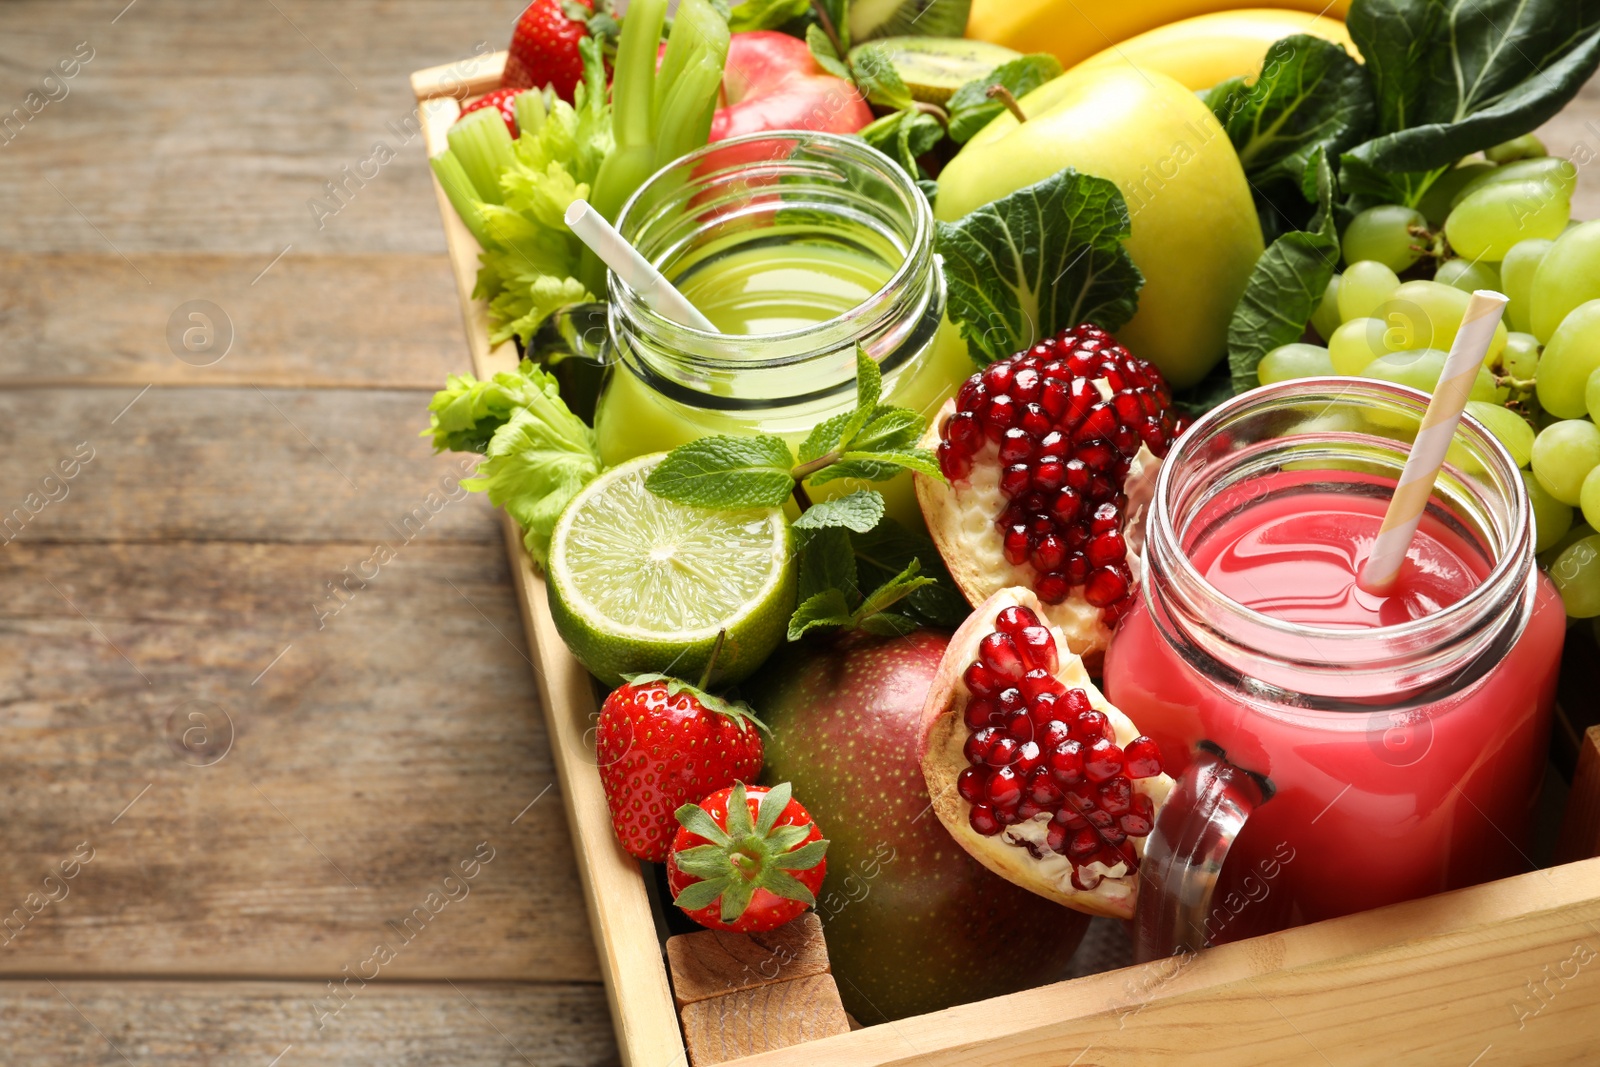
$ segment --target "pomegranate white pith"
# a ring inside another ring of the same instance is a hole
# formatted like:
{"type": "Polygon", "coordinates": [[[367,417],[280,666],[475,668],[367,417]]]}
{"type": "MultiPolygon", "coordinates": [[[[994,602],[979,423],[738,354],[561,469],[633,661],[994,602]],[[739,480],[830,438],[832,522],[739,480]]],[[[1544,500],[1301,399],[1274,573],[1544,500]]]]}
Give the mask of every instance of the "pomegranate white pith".
{"type": "Polygon", "coordinates": [[[1067,650],[1063,634],[1045,621],[1043,605],[1029,589],[1003,589],[983,603],[951,639],[923,709],[922,766],[935,813],[962,848],[1002,878],[1080,911],[1130,919],[1136,902],[1144,839],[1173,783],[1163,772],[1155,745],[1092,684],[1081,658],[1067,650]],[[985,674],[988,660],[1009,646],[990,635],[1004,632],[1031,673],[985,674]],[[1003,699],[998,684],[1017,692],[1003,699]],[[970,682],[991,695],[976,696],[970,682]],[[1040,624],[1027,625],[1030,612],[1040,624]]]}
{"type": "Polygon", "coordinates": [[[1135,357],[1100,328],[1084,324],[974,373],[942,410],[922,443],[936,450],[946,482],[917,476],[916,489],[925,520],[953,577],[973,604],[1013,584],[1033,589],[1074,653],[1097,660],[1114,628],[1133,603],[1142,574],[1143,523],[1161,460],[1179,427],[1166,384],[1153,366],[1135,357]]]}

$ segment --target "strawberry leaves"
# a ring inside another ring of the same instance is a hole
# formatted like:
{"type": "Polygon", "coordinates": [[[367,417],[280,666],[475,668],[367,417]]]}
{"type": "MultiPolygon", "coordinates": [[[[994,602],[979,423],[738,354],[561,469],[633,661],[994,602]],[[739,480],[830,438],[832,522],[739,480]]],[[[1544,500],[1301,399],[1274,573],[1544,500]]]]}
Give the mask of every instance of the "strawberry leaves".
{"type": "Polygon", "coordinates": [[[680,873],[698,880],[679,889],[673,903],[688,912],[699,911],[719,902],[719,919],[726,924],[736,923],[746,913],[757,891],[763,889],[774,896],[809,906],[816,904],[813,891],[789,872],[812,870],[824,861],[828,843],[827,839],[807,840],[817,830],[805,810],[792,802],[792,787],[786,782],[764,791],[753,819],[745,784],[738,783],[727,793],[725,818],[720,824],[711,809],[720,808],[715,794],[700,805],[684,804],[674,815],[684,830],[708,843],[674,851],[671,861],[680,873]],[[789,823],[778,824],[792,804],[795,810],[789,823]]]}

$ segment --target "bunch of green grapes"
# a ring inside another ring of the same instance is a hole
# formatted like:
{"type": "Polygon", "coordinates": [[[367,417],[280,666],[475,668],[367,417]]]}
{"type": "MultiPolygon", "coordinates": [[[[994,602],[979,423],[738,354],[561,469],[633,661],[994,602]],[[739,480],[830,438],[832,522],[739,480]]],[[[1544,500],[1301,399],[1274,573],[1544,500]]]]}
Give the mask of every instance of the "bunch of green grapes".
{"type": "Polygon", "coordinates": [[[1294,343],[1269,351],[1257,368],[1262,385],[1309,376],[1343,375],[1378,379],[1433,392],[1473,289],[1496,289],[1510,298],[1469,399],[1467,411],[1498,439],[1522,471],[1533,506],[1539,555],[1574,618],[1600,617],[1600,377],[1600,220],[1580,224],[1569,217],[1577,169],[1568,161],[1547,155],[1531,135],[1485,154],[1489,158],[1461,162],[1432,185],[1415,207],[1384,203],[1354,215],[1341,236],[1345,271],[1333,277],[1311,319],[1311,329],[1324,344],[1294,343]]]}

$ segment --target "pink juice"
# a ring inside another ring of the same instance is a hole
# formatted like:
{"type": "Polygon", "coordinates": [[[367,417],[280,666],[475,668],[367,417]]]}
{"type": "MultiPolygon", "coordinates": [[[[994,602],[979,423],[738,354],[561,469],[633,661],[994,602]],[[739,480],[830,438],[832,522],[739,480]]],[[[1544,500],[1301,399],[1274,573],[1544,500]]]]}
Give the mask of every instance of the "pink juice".
{"type": "MultiPolygon", "coordinates": [[[[1143,600],[1122,624],[1105,658],[1105,687],[1111,700],[1160,745],[1174,777],[1188,765],[1197,742],[1209,741],[1234,764],[1265,777],[1276,792],[1250,816],[1227,859],[1213,903],[1211,937],[1222,942],[1507,876],[1524,869],[1528,822],[1541,778],[1565,620],[1559,597],[1548,579],[1536,573],[1535,608],[1508,654],[1474,682],[1436,701],[1402,710],[1312,710],[1263,697],[1203,675],[1167,642],[1143,600]]],[[[1464,598],[1487,577],[1491,565],[1475,543],[1431,514],[1423,521],[1394,594],[1376,598],[1357,589],[1354,581],[1380,527],[1386,498],[1293,486],[1216,520],[1187,545],[1187,555],[1207,582],[1229,599],[1273,618],[1313,627],[1369,629],[1427,617],[1464,598]]],[[[1282,658],[1338,663],[1338,659],[1303,634],[1279,633],[1283,647],[1260,650],[1282,658]]]]}

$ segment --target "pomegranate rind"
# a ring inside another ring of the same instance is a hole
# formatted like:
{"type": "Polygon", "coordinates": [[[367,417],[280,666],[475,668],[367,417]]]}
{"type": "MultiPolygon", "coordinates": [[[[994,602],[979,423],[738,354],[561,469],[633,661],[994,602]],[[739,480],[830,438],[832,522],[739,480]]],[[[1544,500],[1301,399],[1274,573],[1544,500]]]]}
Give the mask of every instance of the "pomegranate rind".
{"type": "MultiPolygon", "coordinates": [[[[1001,589],[985,600],[955,633],[941,661],[925,703],[919,738],[922,768],[934,812],[948,832],[965,851],[997,875],[1025,889],[1079,911],[1121,919],[1132,918],[1137,900],[1139,875],[1136,871],[1103,870],[1105,875],[1093,890],[1079,890],[1071,884],[1072,861],[1043,847],[1042,842],[1049,816],[1039,816],[1028,830],[1028,825],[1008,827],[990,838],[973,831],[969,821],[970,806],[957,792],[957,777],[968,764],[963,749],[969,733],[963,717],[969,697],[962,674],[977,657],[980,640],[995,630],[995,619],[1001,610],[1012,605],[1030,608],[1043,620],[1047,609],[1026,586],[1001,589]],[[1042,859],[1007,839],[1035,841],[1042,859]]],[[[1093,707],[1106,715],[1115,732],[1117,745],[1125,746],[1140,734],[1134,724],[1099,691],[1090,678],[1081,656],[1063,651],[1055,676],[1066,686],[1083,690],[1093,707]]],[[[1133,790],[1148,795],[1157,813],[1172,787],[1172,778],[1164,774],[1132,781],[1133,790]]],[[[1129,837],[1135,853],[1143,858],[1144,839],[1129,837]]],[[[1063,633],[1052,624],[1051,631],[1061,649],[1067,648],[1063,633]]]]}
{"type": "MultiPolygon", "coordinates": [[[[988,441],[975,455],[971,474],[959,483],[950,483],[918,473],[914,477],[915,493],[928,530],[953,580],[971,605],[980,604],[1000,590],[1015,587],[1031,588],[1039,573],[1029,565],[1014,565],[1005,558],[1002,536],[996,522],[1008,503],[999,486],[1001,471],[997,445],[988,441]]],[[[1101,609],[1087,602],[1079,588],[1059,604],[1038,604],[1037,614],[1060,631],[1057,641],[1097,671],[1113,631],[1103,621],[1101,609]]],[[[1136,590],[1143,577],[1144,520],[1154,492],[1161,460],[1142,445],[1131,463],[1123,488],[1128,500],[1123,535],[1128,547],[1126,559],[1136,590]]],[[[938,447],[941,427],[957,409],[954,398],[945,402],[920,443],[929,450],[938,447]]]]}

